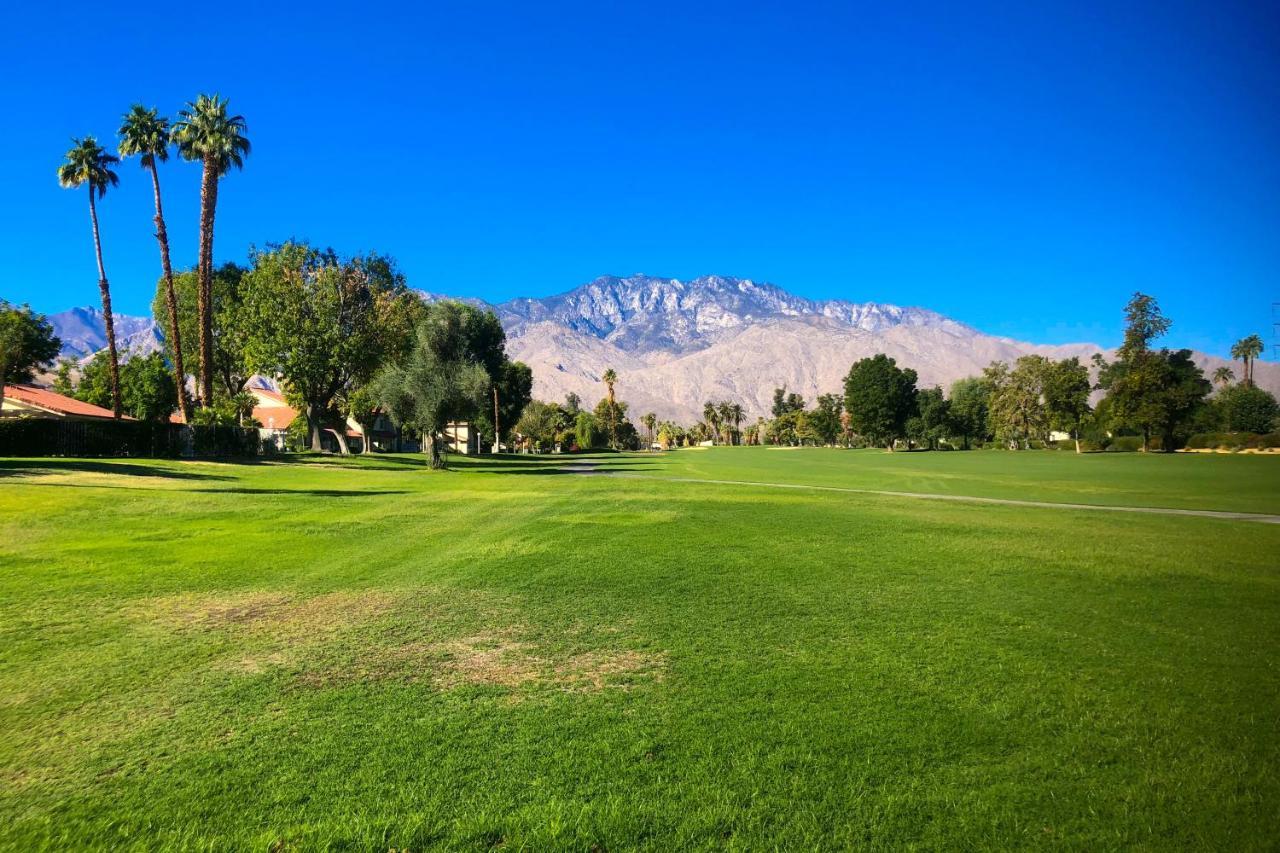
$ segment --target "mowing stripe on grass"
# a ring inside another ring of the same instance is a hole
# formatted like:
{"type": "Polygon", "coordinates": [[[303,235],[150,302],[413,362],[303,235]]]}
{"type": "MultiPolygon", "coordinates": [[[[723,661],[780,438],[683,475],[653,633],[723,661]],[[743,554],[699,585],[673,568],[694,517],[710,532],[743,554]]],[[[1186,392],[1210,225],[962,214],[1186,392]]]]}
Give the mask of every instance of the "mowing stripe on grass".
{"type": "Polygon", "coordinates": [[[1198,517],[1280,524],[1280,515],[1231,511],[1184,509],[1157,507],[1088,504],[1012,499],[933,493],[925,493],[816,485],[776,483],[771,482],[672,477],[599,471],[587,468],[571,469],[575,473],[608,474],[613,477],[702,484],[748,486],[770,488],[808,490],[917,499],[978,503],[1038,508],[1103,511],[1198,517]]]}

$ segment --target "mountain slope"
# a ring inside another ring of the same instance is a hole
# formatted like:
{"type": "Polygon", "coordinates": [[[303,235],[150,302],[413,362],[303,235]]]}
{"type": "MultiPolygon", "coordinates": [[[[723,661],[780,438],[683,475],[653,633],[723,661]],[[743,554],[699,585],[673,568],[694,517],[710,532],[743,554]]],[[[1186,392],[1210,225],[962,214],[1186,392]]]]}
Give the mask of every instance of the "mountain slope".
{"type": "MultiPolygon", "coordinates": [[[[883,352],[918,372],[921,386],[948,385],[957,379],[977,374],[993,360],[1012,361],[1025,354],[1088,359],[1102,348],[1089,343],[1043,346],[991,336],[930,310],[879,303],[803,299],[770,284],[719,276],[705,276],[689,281],[639,275],[598,278],[566,293],[543,299],[522,298],[495,305],[474,298],[461,301],[496,311],[508,333],[508,353],[533,367],[536,397],[557,401],[572,391],[590,406],[605,393],[600,377],[610,366],[619,373],[618,392],[637,415],[647,411],[688,423],[700,417],[705,400],[731,400],[743,404],[750,418],[769,414],[773,387],[784,386],[811,401],[820,393],[841,392],[843,377],[855,360],[883,352]]],[[[64,342],[64,353],[81,356],[105,346],[101,311],[79,308],[49,317],[64,342]]],[[[159,348],[164,336],[151,319],[116,315],[122,350],[149,352],[159,348]]],[[[1280,363],[1257,363],[1257,384],[1280,394],[1280,363]]],[[[1197,353],[1196,360],[1208,374],[1228,361],[1197,353]]],[[[421,293],[429,302],[451,297],[421,293]]]]}
{"type": "MultiPolygon", "coordinates": [[[[76,307],[47,317],[62,342],[61,356],[80,359],[106,348],[105,317],[101,310],[91,307],[76,307]]],[[[137,353],[145,355],[161,349],[163,345],[163,333],[151,318],[114,313],[113,317],[118,349],[122,356],[137,353]]]]}

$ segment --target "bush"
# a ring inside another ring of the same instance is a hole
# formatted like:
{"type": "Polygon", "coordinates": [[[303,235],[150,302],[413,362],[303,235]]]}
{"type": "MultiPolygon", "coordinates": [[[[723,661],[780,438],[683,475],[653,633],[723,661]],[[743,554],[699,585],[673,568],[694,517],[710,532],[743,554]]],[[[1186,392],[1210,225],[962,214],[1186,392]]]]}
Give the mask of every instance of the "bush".
{"type": "MultiPolygon", "coordinates": [[[[1111,438],[1104,450],[1110,452],[1134,452],[1142,450],[1142,438],[1138,436],[1116,436],[1111,438]]],[[[1152,444],[1154,447],[1154,438],[1152,444]]]]}
{"type": "Polygon", "coordinates": [[[1242,432],[1214,432],[1210,433],[1199,433],[1190,437],[1187,443],[1188,449],[1223,449],[1227,450],[1260,449],[1280,447],[1280,431],[1261,434],[1242,432]]]}

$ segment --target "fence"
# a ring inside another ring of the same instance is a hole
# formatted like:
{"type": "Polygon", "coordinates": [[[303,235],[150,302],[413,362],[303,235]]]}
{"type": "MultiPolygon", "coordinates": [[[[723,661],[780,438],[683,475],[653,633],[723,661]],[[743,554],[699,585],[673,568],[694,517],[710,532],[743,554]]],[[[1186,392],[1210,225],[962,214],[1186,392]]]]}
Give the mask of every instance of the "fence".
{"type": "Polygon", "coordinates": [[[83,421],[22,417],[0,419],[0,456],[137,457],[239,457],[256,456],[262,451],[258,429],[226,426],[197,426],[139,421],[83,421]]]}

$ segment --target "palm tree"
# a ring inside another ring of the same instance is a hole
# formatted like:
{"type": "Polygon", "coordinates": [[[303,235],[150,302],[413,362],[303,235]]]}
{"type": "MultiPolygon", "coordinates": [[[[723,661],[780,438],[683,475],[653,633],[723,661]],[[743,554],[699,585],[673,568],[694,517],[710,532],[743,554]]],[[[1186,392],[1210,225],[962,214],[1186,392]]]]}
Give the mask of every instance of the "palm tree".
{"type": "Polygon", "coordinates": [[[186,389],[186,377],[183,363],[177,303],[170,257],[170,251],[163,211],[157,163],[167,161],[169,154],[170,139],[168,118],[160,117],[155,109],[147,109],[136,103],[124,117],[119,132],[120,139],[119,150],[122,157],[140,155],[142,167],[150,171],[154,190],[156,237],[159,244],[169,320],[169,334],[173,356],[173,367],[178,393],[179,404],[185,423],[191,423],[191,411],[186,389]]]}
{"type": "Polygon", "coordinates": [[[198,300],[200,368],[200,397],[203,405],[210,405],[212,401],[213,353],[212,328],[212,291],[213,239],[219,179],[233,167],[242,169],[244,157],[250,153],[250,142],[245,135],[246,125],[242,116],[228,114],[228,100],[217,95],[201,95],[179,112],[179,120],[174,124],[171,135],[184,159],[202,163],[198,300]]]}
{"type": "Polygon", "coordinates": [[[66,153],[66,160],[57,173],[60,185],[64,188],[76,188],[87,184],[89,193],[89,205],[99,278],[99,285],[109,352],[114,416],[119,420],[122,410],[119,376],[119,364],[109,286],[104,267],[95,198],[102,199],[108,187],[118,186],[118,177],[111,167],[119,162],[118,158],[110,154],[98,144],[95,137],[88,136],[81,139],[73,139],[73,147],[66,153]]]}
{"type": "Polygon", "coordinates": [[[650,412],[642,416],[641,421],[647,429],[649,436],[649,447],[646,449],[652,449],[652,445],[654,441],[654,434],[655,426],[657,422],[657,418],[655,413],[650,412]]]}
{"type": "Polygon", "coordinates": [[[1233,372],[1230,367],[1222,366],[1215,370],[1212,377],[1213,382],[1225,388],[1233,381],[1235,377],[1233,372]]]}
{"type": "Polygon", "coordinates": [[[617,381],[616,371],[612,368],[606,368],[601,380],[607,385],[608,415],[609,419],[608,424],[610,446],[616,449],[617,443],[617,432],[615,391],[614,387],[617,381]]]}
{"type": "Polygon", "coordinates": [[[1247,386],[1253,386],[1253,361],[1264,352],[1264,344],[1260,337],[1255,334],[1243,338],[1234,344],[1231,350],[1231,357],[1241,359],[1243,367],[1242,383],[1247,386]]]}
{"type": "Polygon", "coordinates": [[[722,431],[721,435],[726,444],[733,444],[732,429],[732,422],[731,403],[727,401],[721,401],[716,408],[720,426],[722,431]]]}
{"type": "Polygon", "coordinates": [[[741,404],[737,403],[731,403],[728,410],[729,416],[733,423],[734,437],[734,443],[741,444],[741,436],[740,425],[745,416],[745,412],[741,404]]]}
{"type": "Polygon", "coordinates": [[[716,443],[718,435],[720,419],[719,408],[711,401],[704,402],[704,420],[707,425],[710,435],[712,443],[716,443]]]}

